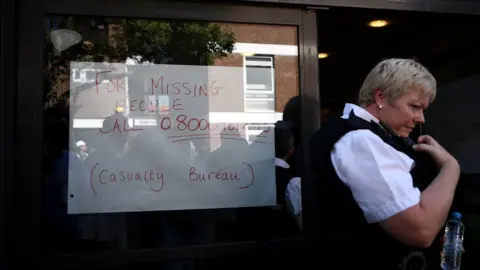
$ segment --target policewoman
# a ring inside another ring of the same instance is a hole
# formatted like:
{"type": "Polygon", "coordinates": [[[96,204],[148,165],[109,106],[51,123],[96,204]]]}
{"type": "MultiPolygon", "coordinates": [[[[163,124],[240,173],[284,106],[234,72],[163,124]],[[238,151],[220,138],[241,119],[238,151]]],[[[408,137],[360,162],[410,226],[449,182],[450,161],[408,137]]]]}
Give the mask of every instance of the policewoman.
{"type": "Polygon", "coordinates": [[[428,70],[419,63],[410,59],[387,59],[377,64],[367,76],[359,92],[358,105],[347,103],[344,108],[343,115],[332,119],[323,125],[312,138],[311,158],[316,197],[319,202],[321,220],[320,228],[322,248],[321,252],[323,269],[367,269],[371,270],[418,269],[439,269],[441,243],[438,239],[446,220],[452,203],[460,172],[458,161],[430,136],[420,136],[414,141],[408,137],[416,126],[425,122],[424,111],[436,97],[436,80],[428,70]]]}

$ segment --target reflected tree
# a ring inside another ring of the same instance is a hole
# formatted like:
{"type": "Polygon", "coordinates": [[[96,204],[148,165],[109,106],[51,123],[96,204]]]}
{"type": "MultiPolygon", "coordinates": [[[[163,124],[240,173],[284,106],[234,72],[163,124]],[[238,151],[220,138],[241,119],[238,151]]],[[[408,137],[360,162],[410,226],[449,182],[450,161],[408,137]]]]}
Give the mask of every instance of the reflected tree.
{"type": "Polygon", "coordinates": [[[45,40],[46,56],[44,86],[46,90],[45,105],[46,109],[59,106],[68,106],[70,93],[69,88],[70,75],[69,61],[104,62],[125,62],[127,58],[131,58],[140,63],[145,62],[160,64],[211,65],[217,59],[225,57],[234,50],[235,36],[232,30],[214,23],[198,22],[183,22],[177,21],[169,22],[152,20],[104,19],[81,17],[50,17],[45,22],[46,36],[45,40]],[[82,40],[63,51],[56,50],[52,43],[50,36],[51,31],[56,29],[68,29],[73,30],[81,34],[82,40]]]}
{"type": "Polygon", "coordinates": [[[126,41],[128,50],[129,57],[141,56],[142,60],[157,63],[171,63],[189,65],[212,65],[216,59],[225,57],[234,50],[235,38],[234,33],[226,29],[222,29],[219,25],[210,23],[170,22],[139,20],[131,20],[124,22],[123,28],[127,37],[126,41]]]}

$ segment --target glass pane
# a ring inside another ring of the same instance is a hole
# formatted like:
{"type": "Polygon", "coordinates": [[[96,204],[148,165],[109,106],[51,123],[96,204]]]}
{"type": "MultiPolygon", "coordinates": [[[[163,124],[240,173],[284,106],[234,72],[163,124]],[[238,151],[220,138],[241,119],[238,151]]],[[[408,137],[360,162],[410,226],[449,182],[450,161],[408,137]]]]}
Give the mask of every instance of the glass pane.
{"type": "Polygon", "coordinates": [[[280,26],[69,16],[47,16],[45,20],[45,173],[43,189],[43,251],[51,253],[90,252],[98,250],[137,249],[259,239],[290,237],[301,232],[301,211],[298,166],[288,170],[284,160],[290,160],[298,143],[298,132],[293,125],[274,126],[282,118],[286,102],[299,95],[297,27],[280,26]]]}
{"type": "Polygon", "coordinates": [[[272,83],[273,79],[273,68],[269,67],[259,67],[247,66],[246,71],[247,75],[246,79],[247,85],[248,90],[267,91],[273,91],[272,83]]]}
{"type": "Polygon", "coordinates": [[[254,111],[263,112],[273,112],[275,108],[274,107],[274,100],[272,99],[247,99],[245,100],[246,104],[246,111],[251,112],[256,112],[254,111]]]}

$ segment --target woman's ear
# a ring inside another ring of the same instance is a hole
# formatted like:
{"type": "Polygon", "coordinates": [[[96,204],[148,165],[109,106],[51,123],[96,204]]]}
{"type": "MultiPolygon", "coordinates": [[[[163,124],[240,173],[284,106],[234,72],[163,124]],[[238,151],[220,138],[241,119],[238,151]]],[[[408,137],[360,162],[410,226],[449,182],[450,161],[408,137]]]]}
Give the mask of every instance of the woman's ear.
{"type": "Polygon", "coordinates": [[[376,88],[375,91],[375,102],[377,105],[378,106],[383,106],[383,105],[385,102],[385,97],[383,89],[379,88],[376,88]]]}

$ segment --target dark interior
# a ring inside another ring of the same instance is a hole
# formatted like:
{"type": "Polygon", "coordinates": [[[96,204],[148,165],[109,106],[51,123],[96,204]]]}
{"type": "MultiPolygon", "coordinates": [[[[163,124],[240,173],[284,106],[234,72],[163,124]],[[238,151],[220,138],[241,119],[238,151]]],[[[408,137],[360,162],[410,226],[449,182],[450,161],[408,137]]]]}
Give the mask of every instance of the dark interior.
{"type": "Polygon", "coordinates": [[[318,35],[319,53],[324,52],[330,54],[327,58],[319,59],[320,81],[320,102],[331,101],[339,103],[342,110],[344,102],[356,102],[356,96],[366,75],[375,64],[386,58],[413,58],[419,61],[430,70],[437,80],[437,97],[425,113],[426,122],[422,129],[433,136],[458,159],[462,169],[462,173],[453,208],[463,214],[466,226],[464,263],[466,269],[478,269],[480,265],[475,257],[480,251],[480,169],[476,162],[480,148],[480,117],[477,111],[479,96],[477,89],[480,88],[480,68],[479,61],[480,36],[477,29],[480,17],[476,16],[404,11],[376,10],[340,8],[318,11],[318,35]],[[388,26],[380,28],[372,28],[368,26],[368,21],[381,19],[391,22],[388,26]]]}
{"type": "Polygon", "coordinates": [[[439,84],[458,80],[463,77],[467,77],[480,71],[480,67],[477,63],[479,53],[477,49],[480,44],[480,35],[476,35],[480,20],[477,16],[420,12],[345,8],[333,8],[318,12],[318,35],[319,53],[324,52],[329,53],[329,58],[319,59],[321,95],[323,99],[347,100],[356,101],[356,94],[369,70],[378,62],[386,58],[394,57],[401,58],[415,58],[432,71],[439,84]],[[368,26],[368,22],[375,19],[383,19],[391,22],[388,26],[380,28],[372,28],[368,26]]]}

